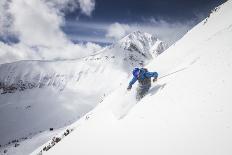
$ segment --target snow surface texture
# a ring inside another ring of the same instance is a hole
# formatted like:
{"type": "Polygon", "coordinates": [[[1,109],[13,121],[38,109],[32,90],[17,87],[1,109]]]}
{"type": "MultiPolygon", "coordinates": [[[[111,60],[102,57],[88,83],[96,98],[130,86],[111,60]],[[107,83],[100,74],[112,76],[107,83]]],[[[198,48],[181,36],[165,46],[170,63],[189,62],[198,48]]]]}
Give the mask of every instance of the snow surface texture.
{"type": "MultiPolygon", "coordinates": [[[[77,155],[75,154],[90,155],[94,154],[105,155],[144,155],[155,155],[153,154],[166,155],[228,155],[232,155],[232,99],[231,95],[232,87],[232,46],[231,42],[232,38],[232,1],[229,0],[210,15],[210,17],[200,23],[190,31],[180,40],[147,66],[151,70],[155,70],[159,72],[161,77],[167,74],[170,75],[159,79],[152,87],[148,95],[135,105],[134,97],[135,91],[129,92],[125,92],[126,84],[125,82],[116,90],[108,96],[93,110],[87,120],[83,118],[76,123],[77,128],[68,136],[48,151],[42,153],[53,155],[62,154],[77,155]],[[174,72],[176,74],[168,74],[174,72]]],[[[38,153],[39,149],[33,153],[38,153]]]]}
{"type": "MultiPolygon", "coordinates": [[[[76,60],[52,61],[22,61],[0,65],[0,125],[0,145],[3,145],[0,149],[1,154],[7,146],[8,154],[15,154],[16,150],[9,150],[8,143],[19,139],[23,140],[23,138],[40,133],[38,137],[46,137],[46,134],[41,133],[51,128],[57,129],[68,125],[74,122],[91,110],[109,94],[116,88],[120,87],[120,82],[127,80],[133,66],[143,66],[153,59],[149,49],[163,42],[146,33],[138,32],[134,32],[111,46],[104,49],[96,54],[76,60]]],[[[29,142],[25,142],[23,147],[17,145],[18,154],[27,154],[49,139],[46,138],[32,138],[29,142]],[[34,142],[36,145],[29,145],[34,142]]],[[[47,137],[51,137],[49,133],[47,137]]]]}

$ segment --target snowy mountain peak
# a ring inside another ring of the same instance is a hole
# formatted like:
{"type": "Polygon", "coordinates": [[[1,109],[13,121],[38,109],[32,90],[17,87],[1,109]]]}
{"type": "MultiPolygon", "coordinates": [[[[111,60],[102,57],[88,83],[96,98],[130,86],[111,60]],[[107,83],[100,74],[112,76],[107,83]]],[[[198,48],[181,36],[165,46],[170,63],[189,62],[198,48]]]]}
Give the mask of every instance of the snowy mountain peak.
{"type": "Polygon", "coordinates": [[[121,46],[129,50],[134,48],[134,46],[136,46],[138,50],[146,52],[150,54],[152,54],[153,57],[158,55],[162,53],[162,52],[168,48],[167,44],[160,40],[155,36],[151,34],[144,32],[138,31],[136,31],[126,36],[118,42],[122,43],[121,44],[121,46]]]}
{"type": "MultiPolygon", "coordinates": [[[[160,54],[165,50],[167,49],[167,45],[162,41],[158,39],[158,38],[151,34],[139,31],[136,31],[129,34],[114,44],[113,44],[111,48],[118,49],[117,51],[123,49],[123,53],[124,60],[129,61],[130,65],[135,66],[143,66],[147,64],[153,57],[155,57],[160,54]]],[[[117,54],[119,54],[118,51],[117,54]]]]}
{"type": "Polygon", "coordinates": [[[155,44],[155,43],[158,39],[154,36],[148,33],[143,32],[139,31],[134,31],[136,32],[133,32],[121,39],[119,42],[120,43],[122,47],[126,48],[130,48],[130,45],[133,44],[137,45],[139,49],[140,48],[147,48],[147,49],[151,48],[151,46],[155,44]]]}
{"type": "Polygon", "coordinates": [[[150,41],[148,40],[154,41],[158,40],[157,39],[155,36],[145,32],[142,32],[138,30],[139,31],[135,31],[129,34],[122,39],[123,40],[125,41],[126,39],[135,40],[141,40],[142,41],[146,40],[150,41]]]}

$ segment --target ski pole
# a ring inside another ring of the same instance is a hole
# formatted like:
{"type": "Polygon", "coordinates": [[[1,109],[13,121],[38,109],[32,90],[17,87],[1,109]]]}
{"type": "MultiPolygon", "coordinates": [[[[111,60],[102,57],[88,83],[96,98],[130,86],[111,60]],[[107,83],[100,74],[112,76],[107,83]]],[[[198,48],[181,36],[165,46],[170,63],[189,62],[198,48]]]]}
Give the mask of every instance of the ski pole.
{"type": "Polygon", "coordinates": [[[177,73],[186,69],[188,68],[182,68],[182,69],[172,72],[158,78],[158,79],[162,79],[163,78],[171,75],[177,73]]]}

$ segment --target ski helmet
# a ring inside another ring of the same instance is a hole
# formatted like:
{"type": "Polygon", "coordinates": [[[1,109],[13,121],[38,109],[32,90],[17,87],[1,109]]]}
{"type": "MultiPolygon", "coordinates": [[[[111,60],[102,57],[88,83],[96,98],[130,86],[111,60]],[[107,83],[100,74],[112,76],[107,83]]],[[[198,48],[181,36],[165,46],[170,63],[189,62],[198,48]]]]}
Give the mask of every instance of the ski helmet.
{"type": "Polygon", "coordinates": [[[133,72],[132,72],[135,77],[137,77],[139,74],[140,69],[138,68],[134,68],[133,72]]]}

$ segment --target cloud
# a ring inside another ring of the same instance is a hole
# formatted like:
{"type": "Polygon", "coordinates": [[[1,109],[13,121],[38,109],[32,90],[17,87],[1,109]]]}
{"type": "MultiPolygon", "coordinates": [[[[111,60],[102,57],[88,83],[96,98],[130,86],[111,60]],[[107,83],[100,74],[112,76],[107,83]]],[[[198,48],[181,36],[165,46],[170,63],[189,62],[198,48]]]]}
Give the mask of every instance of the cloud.
{"type": "Polygon", "coordinates": [[[66,21],[66,25],[63,28],[64,31],[68,37],[68,38],[74,42],[93,42],[103,44],[109,44],[113,42],[114,41],[110,38],[106,38],[105,36],[106,30],[107,29],[109,25],[105,23],[87,22],[75,21],[71,20],[73,21],[68,20],[70,21],[66,21]]]}
{"type": "Polygon", "coordinates": [[[97,44],[90,42],[89,42],[85,44],[86,48],[92,51],[95,51],[92,53],[94,53],[102,49],[102,47],[97,44]]]}
{"type": "Polygon", "coordinates": [[[116,40],[120,39],[126,35],[130,29],[129,25],[125,24],[116,23],[109,25],[109,26],[107,30],[106,37],[115,39],[116,40]]]}
{"type": "Polygon", "coordinates": [[[112,43],[119,39],[120,39],[130,33],[138,30],[149,33],[154,35],[158,38],[164,41],[170,45],[177,41],[178,40],[189,30],[196,24],[199,22],[195,20],[191,20],[183,22],[169,22],[165,20],[153,18],[148,18],[150,19],[144,19],[144,21],[139,23],[121,23],[117,22],[113,23],[101,22],[88,22],[72,21],[68,21],[66,24],[65,28],[66,28],[65,32],[71,40],[76,41],[89,41],[107,43],[112,43]]]}
{"type": "Polygon", "coordinates": [[[148,22],[150,24],[144,25],[138,25],[138,29],[139,28],[155,35],[159,38],[165,41],[170,45],[177,41],[178,40],[189,30],[196,24],[197,24],[198,21],[192,20],[181,22],[170,22],[160,19],[151,18],[148,22]]]}
{"type": "Polygon", "coordinates": [[[10,62],[18,60],[31,59],[71,59],[83,56],[95,51],[99,46],[89,43],[80,45],[72,43],[67,36],[63,31],[61,27],[65,25],[65,21],[64,16],[66,12],[74,11],[76,9],[80,9],[83,14],[90,16],[92,11],[94,10],[95,4],[95,0],[10,0],[0,0],[0,39],[12,35],[20,41],[16,44],[12,44],[4,43],[0,41],[0,57],[1,63],[10,62]]]}
{"type": "Polygon", "coordinates": [[[79,0],[80,7],[82,12],[86,14],[87,15],[91,15],[91,13],[94,9],[95,5],[95,1],[93,0],[79,0]]]}
{"type": "Polygon", "coordinates": [[[130,33],[138,30],[149,33],[154,35],[158,38],[166,42],[170,45],[181,38],[187,31],[193,27],[196,22],[194,21],[189,21],[181,23],[179,22],[168,22],[164,20],[158,20],[154,18],[151,18],[142,23],[129,23],[125,24],[121,23],[116,23],[118,22],[109,25],[106,29],[106,33],[105,37],[110,38],[119,39],[130,33]]]}
{"type": "Polygon", "coordinates": [[[88,42],[92,42],[111,43],[134,31],[138,30],[150,33],[165,41],[170,45],[182,37],[196,22],[194,21],[170,23],[170,22],[160,19],[152,18],[146,19],[140,23],[111,23],[71,21],[65,21],[65,14],[79,9],[81,13],[90,16],[95,7],[95,0],[0,0],[0,39],[9,36],[17,37],[19,41],[17,44],[12,44],[0,42],[0,63],[11,62],[16,60],[33,59],[72,59],[87,55],[101,48],[99,45],[88,42]],[[83,44],[75,44],[71,41],[83,42],[87,42],[83,44]]]}
{"type": "Polygon", "coordinates": [[[72,12],[76,10],[78,8],[80,9],[82,13],[88,16],[90,16],[92,12],[95,8],[95,0],[43,0],[47,5],[56,9],[58,9],[63,12],[72,12]]]}
{"type": "Polygon", "coordinates": [[[14,0],[10,1],[4,0],[0,2],[1,12],[0,19],[1,23],[6,23],[0,25],[0,28],[3,29],[1,36],[5,35],[2,33],[10,32],[15,34],[15,36],[18,36],[20,41],[26,44],[31,45],[52,46],[57,45],[61,45],[68,42],[68,40],[63,32],[60,28],[64,23],[64,13],[62,12],[68,11],[72,11],[79,7],[84,14],[90,15],[93,10],[95,5],[95,1],[91,0],[46,0],[48,1],[42,0],[14,0]]]}
{"type": "Polygon", "coordinates": [[[64,23],[63,22],[62,16],[58,15],[56,10],[49,8],[43,1],[39,0],[13,0],[9,8],[9,11],[13,17],[14,21],[12,27],[13,32],[17,33],[17,35],[22,43],[32,46],[54,46],[66,44],[68,41],[65,36],[65,34],[60,30],[60,26],[64,23]]]}
{"type": "Polygon", "coordinates": [[[21,43],[10,45],[0,42],[0,64],[14,62],[14,61],[25,60],[57,60],[76,59],[87,56],[96,52],[102,49],[103,48],[99,45],[94,43],[88,42],[84,44],[70,44],[66,46],[60,47],[43,47],[33,46],[31,47],[21,43]]]}
{"type": "Polygon", "coordinates": [[[8,0],[1,0],[0,3],[0,36],[5,36],[3,35],[8,34],[9,36],[10,30],[9,32],[9,28],[12,23],[12,19],[10,13],[8,12],[9,4],[8,0]]]}
{"type": "Polygon", "coordinates": [[[30,59],[38,59],[38,57],[37,53],[34,54],[30,52],[32,51],[27,47],[22,47],[22,44],[13,45],[11,46],[7,44],[5,44],[1,42],[0,43],[0,64],[5,63],[11,62],[19,60],[30,59]]]}

